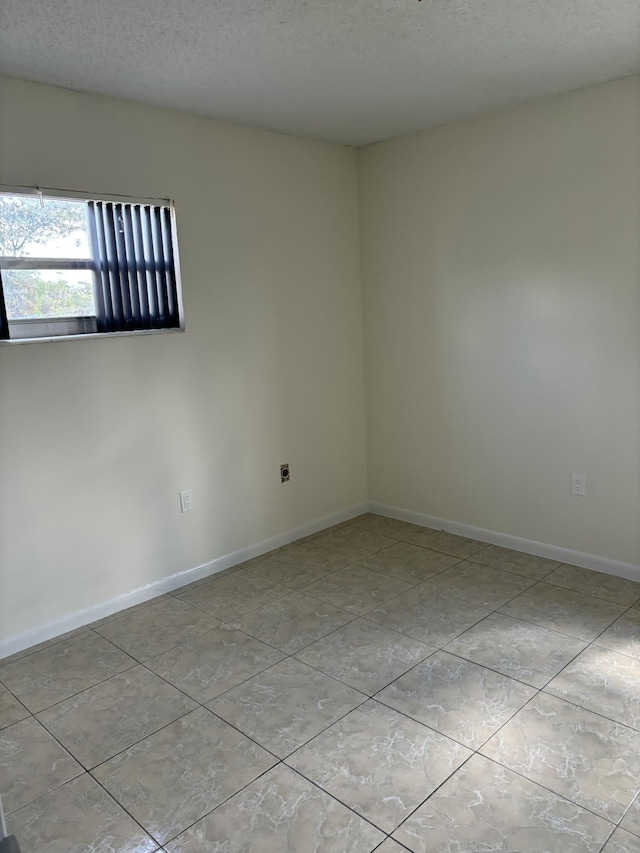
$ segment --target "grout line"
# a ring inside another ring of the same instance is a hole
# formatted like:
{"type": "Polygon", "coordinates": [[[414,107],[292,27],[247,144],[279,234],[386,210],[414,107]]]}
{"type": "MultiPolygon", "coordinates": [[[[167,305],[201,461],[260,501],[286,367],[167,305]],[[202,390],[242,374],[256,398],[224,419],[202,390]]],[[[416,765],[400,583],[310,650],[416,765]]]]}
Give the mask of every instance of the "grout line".
{"type": "MultiPolygon", "coordinates": [[[[285,762],[285,760],[316,738],[323,734],[329,729],[349,714],[361,707],[367,702],[372,701],[381,701],[375,698],[378,694],[399,679],[410,672],[438,651],[442,651],[464,660],[471,660],[460,655],[448,651],[443,647],[451,643],[455,639],[473,628],[489,616],[496,614],[505,615],[509,617],[526,623],[534,625],[539,628],[566,636],[572,639],[577,640],[586,644],[582,650],[575,655],[556,673],[541,687],[536,687],[511,676],[506,675],[490,667],[483,664],[479,664],[475,661],[469,661],[477,666],[481,666],[489,671],[493,671],[505,678],[510,678],[515,682],[523,684],[535,690],[534,694],[522,707],[517,710],[492,734],[476,749],[471,751],[471,755],[436,788],[416,809],[421,807],[426,801],[471,759],[475,755],[483,755],[479,752],[486,744],[490,740],[500,731],[518,714],[541,693],[551,696],[561,701],[565,701],[579,708],[583,707],[562,697],[558,697],[553,694],[546,692],[545,688],[557,677],[564,671],[581,655],[593,646],[597,646],[597,639],[622,617],[632,610],[639,599],[632,604],[627,606],[621,613],[616,616],[614,620],[602,629],[598,635],[589,641],[582,638],[577,638],[572,635],[567,635],[562,632],[557,631],[538,624],[534,622],[530,623],[527,619],[523,619],[520,617],[514,617],[509,614],[503,614],[501,610],[497,609],[493,610],[486,614],[478,620],[442,645],[438,646],[418,639],[397,629],[386,626],[371,619],[367,619],[368,614],[378,607],[388,604],[402,595],[423,584],[427,584],[436,577],[444,572],[457,566],[462,562],[469,562],[477,565],[486,566],[495,570],[507,572],[513,574],[520,575],[520,573],[511,571],[502,567],[492,566],[488,564],[478,562],[472,558],[476,555],[472,555],[471,557],[459,558],[459,562],[453,564],[435,572],[425,579],[420,581],[415,584],[411,584],[408,589],[376,605],[368,611],[362,614],[354,614],[343,611],[347,615],[352,617],[342,625],[315,639],[295,652],[288,654],[257,637],[253,637],[248,631],[237,628],[236,629],[256,640],[284,655],[282,659],[275,664],[272,664],[257,672],[225,691],[212,698],[207,700],[208,704],[212,702],[216,699],[239,686],[267,671],[285,660],[293,660],[311,668],[320,673],[351,689],[356,691],[363,695],[363,701],[352,708],[340,717],[327,725],[319,732],[314,735],[282,759],[275,755],[276,763],[237,791],[225,800],[216,806],[196,821],[196,823],[205,817],[221,805],[222,805],[237,793],[243,790],[254,781],[272,770],[282,764],[287,767],[289,767],[285,762]],[[298,660],[296,656],[316,643],[331,636],[359,619],[363,619],[368,621],[373,624],[396,633],[400,636],[404,636],[421,643],[432,649],[428,654],[413,666],[406,670],[394,679],[372,694],[366,693],[358,688],[356,688],[336,677],[324,672],[317,667],[298,660]]],[[[264,746],[256,741],[250,736],[223,718],[207,707],[205,703],[194,699],[178,687],[152,670],[147,664],[161,655],[157,655],[144,661],[138,661],[135,657],[108,638],[104,637],[102,638],[128,655],[133,661],[130,666],[78,692],[55,703],[51,706],[47,706],[50,708],[67,700],[94,688],[129,670],[137,665],[143,667],[146,671],[151,673],[182,694],[195,703],[196,707],[181,714],[173,720],[141,738],[133,744],[126,747],[115,755],[111,756],[91,769],[94,769],[102,764],[130,749],[138,743],[150,737],[188,715],[198,709],[203,708],[239,732],[242,736],[255,743],[262,749],[269,752],[264,746]]],[[[227,622],[223,622],[215,627],[196,635],[196,636],[175,645],[166,651],[170,651],[196,639],[221,627],[231,627],[231,623],[235,622],[247,615],[263,608],[290,595],[293,592],[299,592],[310,597],[312,597],[328,606],[335,607],[335,606],[319,598],[312,593],[304,592],[306,588],[317,581],[342,571],[350,565],[360,565],[357,560],[347,562],[344,567],[331,569],[321,578],[311,581],[303,587],[291,588],[291,592],[284,593],[267,603],[255,608],[248,613],[227,622]]],[[[17,663],[21,660],[39,652],[47,649],[65,641],[75,640],[88,630],[92,631],[98,636],[102,637],[101,633],[88,625],[80,628],[73,632],[72,637],[66,637],[49,641],[42,647],[33,652],[25,651],[25,653],[10,663],[17,663]]],[[[240,571],[244,568],[250,569],[254,564],[257,565],[277,553],[280,549],[274,549],[274,551],[261,555],[259,559],[254,558],[251,562],[251,566],[240,564],[236,567],[231,567],[223,573],[216,574],[202,580],[202,582],[191,588],[194,590],[206,583],[220,578],[226,574],[231,574],[240,571]]],[[[37,718],[36,714],[39,714],[48,709],[43,709],[35,713],[30,712],[17,696],[7,687],[10,694],[16,698],[25,709],[29,715],[26,719],[32,718],[47,731],[50,736],[76,761],[80,767],[84,766],[58,739],[54,734],[50,732],[44,724],[37,718]]],[[[511,772],[515,773],[522,778],[546,790],[550,791],[553,795],[569,802],[591,813],[591,810],[571,800],[539,783],[532,780],[512,769],[496,761],[485,756],[481,756],[486,759],[493,761],[511,772]]],[[[521,575],[533,581],[526,591],[521,591],[507,602],[500,605],[500,607],[506,606],[509,602],[514,600],[540,583],[544,583],[547,579],[557,568],[564,564],[560,563],[539,579],[534,579],[526,575],[521,575]]],[[[596,600],[620,606],[624,606],[618,602],[614,602],[609,599],[605,599],[590,593],[586,593],[556,584],[551,584],[551,586],[581,595],[585,595],[596,600]]],[[[343,522],[342,524],[335,526],[340,528],[353,527],[364,532],[376,535],[385,535],[385,538],[395,539],[384,534],[376,534],[372,531],[359,527],[357,521],[343,522]]],[[[619,725],[625,726],[633,731],[637,731],[633,727],[615,720],[602,714],[590,709],[583,709],[589,713],[593,713],[602,718],[606,719],[619,725]]],[[[304,543],[291,543],[287,548],[298,547],[305,548],[306,542],[313,542],[318,536],[322,536],[329,532],[333,528],[328,528],[324,531],[321,531],[314,536],[314,540],[308,540],[304,543]]],[[[417,720],[416,721],[418,724],[438,733],[440,736],[449,738],[455,742],[459,742],[447,735],[417,720]]],[[[379,553],[398,544],[415,544],[403,539],[401,540],[396,540],[393,545],[385,547],[374,553],[379,553]]],[[[391,575],[386,575],[385,572],[368,566],[361,567],[372,571],[376,571],[395,580],[401,580],[391,575]]],[[[448,593],[444,592],[443,594],[450,598],[469,606],[467,602],[448,593]]],[[[180,588],[168,594],[177,597],[185,592],[185,588],[180,588]]],[[[361,820],[367,820],[361,815],[347,804],[344,804],[346,808],[355,813],[361,820]]],[[[129,814],[122,804],[111,794],[107,791],[107,793],[123,810],[129,814]]],[[[623,820],[636,798],[633,798],[617,825],[623,820]]],[[[85,770],[100,786],[102,789],[104,787],[92,774],[90,770],[85,770]]],[[[149,602],[145,602],[143,605],[151,606],[155,603],[161,603],[152,598],[149,602]]],[[[410,719],[414,719],[409,715],[395,709],[391,709],[410,719]]],[[[308,782],[321,790],[324,790],[312,780],[307,779],[308,782]]],[[[339,802],[341,802],[338,798],[326,791],[326,795],[339,802]]],[[[125,616],[126,610],[119,614],[115,614],[113,618],[120,618],[120,615],[125,616]]],[[[391,833],[387,833],[383,830],[378,830],[385,834],[387,838],[391,837],[391,833]]],[[[292,768],[290,769],[306,779],[307,777],[292,768]]],[[[608,821],[612,826],[612,834],[617,826],[610,821],[608,821]]],[[[627,655],[622,655],[633,661],[638,659],[627,655]]],[[[202,611],[197,605],[190,605],[194,608],[206,613],[206,611],[202,611]]],[[[483,550],[491,546],[487,543],[484,547],[478,554],[483,550]]],[[[404,823],[412,815],[409,815],[400,823],[404,823]]],[[[73,779],[80,778],[83,774],[81,773],[73,779]]],[[[42,797],[38,797],[29,802],[34,802],[42,797]]],[[[182,834],[187,829],[182,829],[178,835],[182,834]]],[[[466,749],[470,749],[466,744],[462,744],[466,749]]],[[[21,808],[31,804],[26,802],[21,808]]],[[[604,820],[608,820],[600,815],[597,816],[604,820]]],[[[67,783],[66,782],[56,787],[58,788],[67,783]]],[[[174,838],[164,841],[165,844],[174,838]]],[[[143,831],[152,837],[148,831],[143,831]]],[[[434,553],[446,553],[442,552],[434,551],[434,553]]],[[[612,655],[618,653],[611,651],[612,655]]],[[[360,559],[366,560],[367,556],[360,559]]],[[[605,843],[606,844],[611,836],[611,834],[605,843]]],[[[425,550],[433,550],[426,547],[425,550]]],[[[208,617],[213,614],[207,613],[208,617]]],[[[2,665],[2,661],[0,661],[0,668],[2,665]]],[[[446,555],[449,556],[458,556],[456,555],[446,555]]],[[[307,548],[304,550],[313,550],[307,548]]],[[[40,796],[46,796],[46,793],[40,796]]],[[[343,608],[335,608],[340,610],[343,608]]],[[[384,702],[380,703],[384,706],[384,702]]],[[[70,782],[74,780],[66,780],[70,782]]],[[[392,832],[396,832],[395,828],[392,832]]],[[[422,546],[414,546],[417,547],[424,547],[422,546]]],[[[156,840],[156,843],[161,843],[156,840]]]]}
{"type": "MultiPolygon", "coordinates": [[[[78,762],[81,770],[74,776],[60,783],[54,785],[31,800],[6,813],[6,819],[14,815],[22,809],[32,805],[32,804],[41,800],[48,794],[59,789],[81,777],[87,773],[86,769],[78,762]]],[[[65,750],[71,758],[77,761],[63,746],[53,735],[50,736],[57,741],[58,745],[65,750]]]]}
{"type": "MultiPolygon", "coordinates": [[[[292,772],[298,775],[325,795],[335,801],[354,814],[362,821],[368,824],[386,836],[380,843],[384,843],[391,835],[367,818],[362,815],[352,806],[342,800],[334,794],[330,793],[319,784],[308,777],[303,773],[287,764],[283,761],[284,766],[292,772]]],[[[377,850],[380,845],[373,849],[377,850]]],[[[391,831],[396,832],[395,829],[391,831]]]]}
{"type": "Polygon", "coordinates": [[[76,697],[104,683],[109,680],[130,670],[141,663],[135,658],[111,641],[103,637],[95,632],[100,638],[108,642],[124,654],[131,659],[132,663],[120,670],[104,677],[100,680],[62,698],[57,700],[50,705],[48,705],[35,711],[31,711],[17,695],[8,687],[2,682],[16,700],[22,704],[32,717],[37,717],[37,715],[57,706],[57,705],[76,697]]]}
{"type": "Polygon", "coordinates": [[[283,763],[279,758],[275,764],[263,771],[232,794],[231,794],[196,820],[181,830],[175,835],[165,841],[165,845],[171,843],[198,823],[206,818],[219,808],[226,804],[227,802],[240,793],[256,781],[275,769],[283,763]]]}
{"type": "Polygon", "coordinates": [[[162,846],[158,839],[154,837],[150,831],[144,827],[124,805],[88,770],[87,774],[94,783],[98,785],[109,798],[115,802],[117,806],[131,818],[141,830],[147,836],[162,850],[162,846]]]}
{"type": "Polygon", "coordinates": [[[530,778],[497,760],[485,755],[477,750],[474,755],[491,762],[529,783],[538,787],[546,791],[555,797],[593,815],[608,824],[612,827],[611,831],[613,832],[617,826],[613,821],[594,811],[593,809],[579,803],[543,784],[530,778]]]}
{"type": "Polygon", "coordinates": [[[42,651],[48,650],[50,648],[63,642],[67,642],[76,639],[90,629],[89,623],[72,631],[66,636],[64,634],[38,644],[31,649],[25,649],[12,655],[8,655],[6,658],[0,659],[0,669],[14,664],[42,651]]]}

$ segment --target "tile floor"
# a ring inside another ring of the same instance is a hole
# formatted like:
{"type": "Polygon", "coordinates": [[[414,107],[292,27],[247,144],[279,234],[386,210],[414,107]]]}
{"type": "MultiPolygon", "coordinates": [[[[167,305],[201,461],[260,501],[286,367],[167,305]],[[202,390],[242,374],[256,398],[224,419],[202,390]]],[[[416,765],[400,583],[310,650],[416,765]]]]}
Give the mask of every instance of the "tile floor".
{"type": "Polygon", "coordinates": [[[1,661],[0,662],[0,785],[10,828],[19,838],[23,853],[323,853],[511,853],[640,853],[640,584],[369,514],[1,661]]]}

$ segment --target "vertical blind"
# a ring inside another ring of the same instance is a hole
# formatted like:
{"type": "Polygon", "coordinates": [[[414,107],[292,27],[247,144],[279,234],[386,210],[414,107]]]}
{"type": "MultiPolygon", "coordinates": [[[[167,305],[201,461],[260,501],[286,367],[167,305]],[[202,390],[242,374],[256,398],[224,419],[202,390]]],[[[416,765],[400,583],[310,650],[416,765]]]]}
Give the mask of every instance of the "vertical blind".
{"type": "Polygon", "coordinates": [[[2,271],[0,268],[0,340],[9,338],[9,329],[3,290],[2,283],[2,271]]]}
{"type": "Polygon", "coordinates": [[[92,253],[95,264],[96,285],[95,292],[97,327],[99,332],[111,332],[180,327],[179,306],[172,236],[171,208],[166,206],[98,201],[89,201],[87,212],[92,253]]]}

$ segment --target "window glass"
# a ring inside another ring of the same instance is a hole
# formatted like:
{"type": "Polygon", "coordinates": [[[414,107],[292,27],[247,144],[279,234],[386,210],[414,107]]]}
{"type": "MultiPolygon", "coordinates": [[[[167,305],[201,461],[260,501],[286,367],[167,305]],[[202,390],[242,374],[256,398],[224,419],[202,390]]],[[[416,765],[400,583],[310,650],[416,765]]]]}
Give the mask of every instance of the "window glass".
{"type": "Polygon", "coordinates": [[[70,201],[46,198],[41,201],[37,196],[23,196],[4,194],[0,196],[0,256],[11,257],[56,258],[68,258],[89,259],[90,253],[86,222],[86,203],[79,201],[70,201]]]}
{"type": "Polygon", "coordinates": [[[2,276],[5,304],[8,320],[53,318],[58,317],[83,317],[95,315],[94,290],[91,270],[44,270],[11,269],[3,271],[2,276]]]}

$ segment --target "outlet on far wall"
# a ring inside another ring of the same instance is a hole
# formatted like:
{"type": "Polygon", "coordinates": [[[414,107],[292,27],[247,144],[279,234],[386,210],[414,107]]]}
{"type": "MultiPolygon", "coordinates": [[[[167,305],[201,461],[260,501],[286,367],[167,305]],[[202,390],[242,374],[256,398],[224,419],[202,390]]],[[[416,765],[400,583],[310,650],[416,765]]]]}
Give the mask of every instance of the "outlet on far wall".
{"type": "Polygon", "coordinates": [[[189,512],[193,509],[192,490],[188,489],[180,492],[180,500],[181,512],[184,513],[189,512]]]}
{"type": "Polygon", "coordinates": [[[577,496],[585,496],[586,479],[584,474],[572,473],[572,487],[571,491],[572,495],[577,496]]]}

